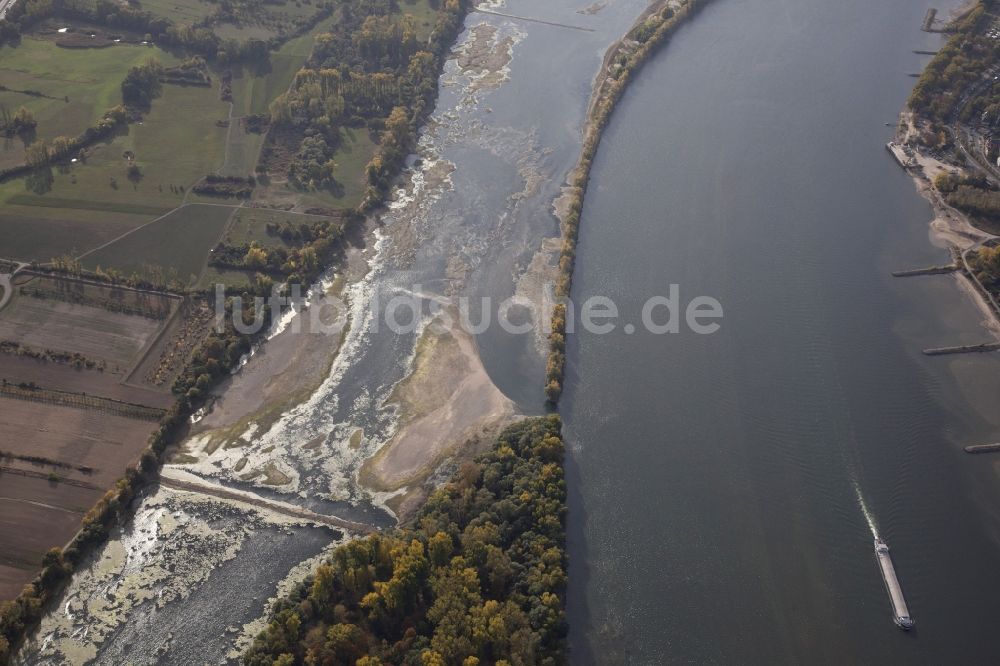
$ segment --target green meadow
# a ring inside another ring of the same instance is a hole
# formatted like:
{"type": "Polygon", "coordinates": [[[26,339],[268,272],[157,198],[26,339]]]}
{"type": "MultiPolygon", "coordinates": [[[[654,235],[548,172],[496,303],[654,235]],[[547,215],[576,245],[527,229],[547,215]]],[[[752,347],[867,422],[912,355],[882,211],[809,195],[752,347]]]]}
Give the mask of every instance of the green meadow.
{"type": "MultiPolygon", "coordinates": [[[[106,110],[121,103],[121,83],[130,67],[140,64],[148,57],[154,57],[166,66],[177,63],[175,56],[153,47],[123,44],[99,49],[64,49],[47,40],[25,37],[17,47],[5,46],[0,49],[0,83],[11,90],[0,91],[0,106],[5,107],[12,113],[22,106],[32,112],[38,124],[36,130],[38,138],[51,139],[57,136],[76,136],[100,118],[106,110]],[[12,90],[30,90],[42,93],[45,97],[17,93],[12,90]]],[[[16,165],[23,161],[24,144],[20,139],[4,141],[0,150],[0,168],[16,165]]]]}

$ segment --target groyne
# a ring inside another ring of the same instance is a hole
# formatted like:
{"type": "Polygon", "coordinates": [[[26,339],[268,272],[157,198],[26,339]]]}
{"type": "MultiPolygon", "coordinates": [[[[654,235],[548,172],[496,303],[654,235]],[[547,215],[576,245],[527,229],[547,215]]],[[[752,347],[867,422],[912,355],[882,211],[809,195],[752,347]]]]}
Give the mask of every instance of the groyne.
{"type": "Polygon", "coordinates": [[[952,273],[960,269],[955,265],[945,265],[941,266],[934,266],[908,270],[894,271],[891,273],[893,277],[908,277],[928,275],[936,275],[952,273]]]}
{"type": "Polygon", "coordinates": [[[936,19],[937,12],[937,8],[929,8],[925,16],[921,29],[926,32],[931,32],[935,31],[933,26],[936,19]]]}
{"type": "Polygon", "coordinates": [[[1000,342],[992,342],[988,343],[983,343],[975,345],[967,345],[946,347],[925,349],[923,353],[930,356],[943,355],[973,353],[983,353],[996,351],[1000,350],[1000,342]]]}
{"type": "Polygon", "coordinates": [[[972,454],[976,454],[996,452],[1000,452],[1000,443],[989,443],[991,444],[973,445],[964,447],[964,452],[972,454]]]}

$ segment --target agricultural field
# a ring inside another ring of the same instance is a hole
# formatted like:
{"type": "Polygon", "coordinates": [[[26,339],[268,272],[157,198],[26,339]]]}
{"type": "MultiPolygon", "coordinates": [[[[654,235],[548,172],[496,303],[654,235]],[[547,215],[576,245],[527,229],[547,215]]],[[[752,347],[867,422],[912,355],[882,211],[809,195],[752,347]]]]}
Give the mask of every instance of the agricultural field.
{"type": "MultiPolygon", "coordinates": [[[[51,39],[25,37],[17,47],[5,46],[0,49],[0,83],[9,90],[0,91],[0,107],[6,107],[12,114],[23,106],[31,112],[37,122],[35,138],[51,139],[57,136],[76,136],[93,124],[107,110],[121,103],[120,85],[130,67],[141,64],[147,57],[154,57],[166,66],[177,63],[176,57],[155,47],[126,44],[120,44],[107,48],[70,50],[58,47],[51,39]],[[41,96],[23,94],[17,90],[37,91],[41,96]]],[[[11,138],[0,141],[0,168],[6,168],[24,162],[25,139],[11,138]]]]}
{"type": "Polygon", "coordinates": [[[155,421],[116,416],[97,410],[75,408],[0,396],[0,431],[5,435],[0,454],[0,552],[0,599],[13,598],[36,573],[44,553],[53,546],[67,543],[79,528],[82,516],[122,475],[127,465],[136,463],[156,425],[155,421]]]}
{"type": "MultiPolygon", "coordinates": [[[[124,373],[135,362],[139,354],[165,322],[166,316],[162,319],[113,311],[93,304],[96,300],[85,301],[86,304],[70,302],[67,297],[39,296],[57,293],[50,280],[38,277],[24,282],[19,275],[15,281],[12,298],[0,313],[0,340],[18,343],[37,350],[54,350],[79,355],[94,362],[109,373],[124,373]]],[[[164,302],[165,314],[169,314],[174,305],[164,302]]]]}
{"type": "Polygon", "coordinates": [[[148,214],[141,214],[28,205],[16,205],[8,201],[0,211],[0,232],[4,256],[28,262],[32,261],[47,262],[56,257],[68,255],[75,256],[100,246],[148,222],[148,214]]]}
{"type": "Polygon", "coordinates": [[[50,359],[39,359],[14,353],[0,353],[0,379],[12,384],[33,383],[41,387],[74,393],[93,395],[119,401],[136,403],[162,409],[170,408],[174,397],[162,387],[155,387],[151,384],[126,383],[126,375],[108,370],[80,368],[50,359]]]}
{"type": "Polygon", "coordinates": [[[166,336],[157,336],[166,327],[175,326],[181,299],[82,281],[20,273],[13,279],[11,299],[0,312],[0,477],[0,599],[12,598],[37,572],[43,553],[70,540],[79,528],[82,515],[121,477],[127,465],[136,463],[161,414],[174,403],[168,386],[126,383],[130,371],[144,356],[144,351],[166,336]]]}
{"type": "Polygon", "coordinates": [[[203,271],[210,251],[219,241],[236,207],[216,204],[187,204],[96,251],[82,256],[83,265],[88,269],[113,268],[127,275],[134,273],[149,276],[175,274],[183,283],[194,284],[203,271]]]}

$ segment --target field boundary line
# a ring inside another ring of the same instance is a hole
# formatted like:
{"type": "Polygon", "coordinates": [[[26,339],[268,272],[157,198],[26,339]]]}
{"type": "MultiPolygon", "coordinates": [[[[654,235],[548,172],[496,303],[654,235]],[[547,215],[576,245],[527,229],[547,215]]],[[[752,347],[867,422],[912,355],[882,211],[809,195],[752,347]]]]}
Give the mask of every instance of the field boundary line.
{"type": "Polygon", "coordinates": [[[6,501],[22,503],[49,509],[77,515],[84,515],[85,512],[57,506],[36,501],[25,499],[0,496],[0,501],[6,501]]]}
{"type": "Polygon", "coordinates": [[[0,477],[3,474],[12,474],[25,477],[49,480],[50,479],[54,482],[92,490],[102,490],[96,485],[88,482],[58,477],[58,480],[54,479],[48,474],[31,470],[27,470],[0,465],[0,477]]]}
{"type": "MultiPolygon", "coordinates": [[[[23,271],[23,275],[27,275],[37,278],[44,278],[74,282],[112,289],[119,289],[141,294],[160,296],[179,301],[183,300],[183,295],[168,291],[152,289],[144,289],[120,283],[105,282],[89,278],[85,276],[65,273],[51,273],[41,270],[27,268],[23,271]]],[[[28,283],[20,283],[16,286],[23,286],[28,283]]]]}
{"type": "Polygon", "coordinates": [[[6,382],[0,385],[0,397],[4,397],[78,409],[98,411],[125,418],[152,421],[159,421],[166,412],[162,409],[96,396],[39,387],[29,388],[6,382]]]}
{"type": "Polygon", "coordinates": [[[115,238],[76,257],[77,261],[81,260],[86,257],[111,245],[127,237],[136,232],[149,226],[178,211],[188,205],[187,203],[182,203],[181,205],[135,228],[130,230],[115,238]]]}

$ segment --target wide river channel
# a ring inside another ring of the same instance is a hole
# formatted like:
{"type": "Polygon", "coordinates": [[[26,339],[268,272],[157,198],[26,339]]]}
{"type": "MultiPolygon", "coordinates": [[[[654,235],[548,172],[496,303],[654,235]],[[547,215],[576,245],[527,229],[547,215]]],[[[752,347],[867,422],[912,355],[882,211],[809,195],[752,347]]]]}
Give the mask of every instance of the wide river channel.
{"type": "Polygon", "coordinates": [[[947,252],[929,238],[930,209],[883,147],[926,57],[913,52],[939,48],[942,38],[918,30],[929,5],[922,0],[717,0],[706,7],[643,69],[613,117],[597,159],[584,213],[573,298],[607,295],[619,305],[619,326],[609,335],[580,332],[570,340],[568,386],[562,406],[571,445],[570,610],[573,663],[999,663],[996,623],[1000,616],[1000,459],[964,454],[963,445],[998,441],[1000,359],[990,355],[926,357],[923,348],[987,341],[982,315],[951,276],[896,279],[890,271],[947,262],[947,252]],[[668,294],[670,284],[679,285],[681,307],[697,296],[716,297],[725,310],[718,333],[651,335],[638,324],[647,297],[668,294]],[[916,627],[908,634],[896,628],[873,551],[873,532],[887,540],[916,627]]]}

